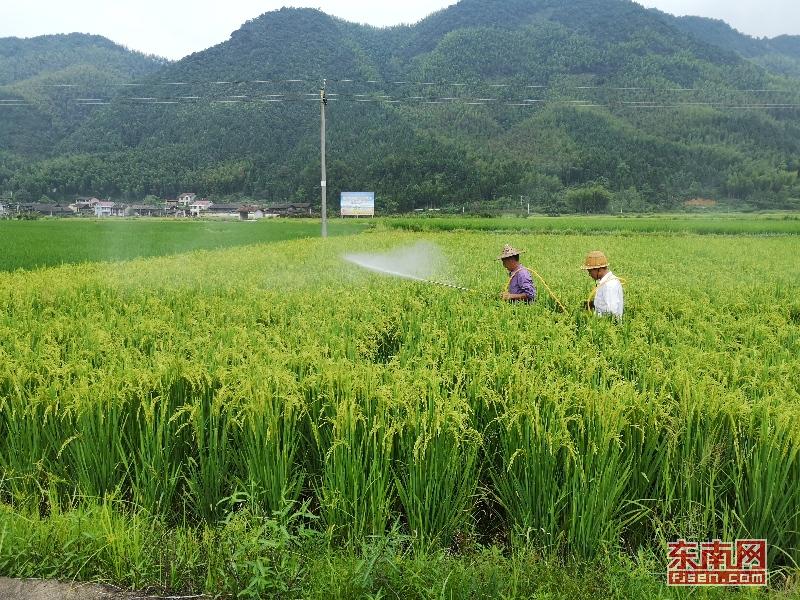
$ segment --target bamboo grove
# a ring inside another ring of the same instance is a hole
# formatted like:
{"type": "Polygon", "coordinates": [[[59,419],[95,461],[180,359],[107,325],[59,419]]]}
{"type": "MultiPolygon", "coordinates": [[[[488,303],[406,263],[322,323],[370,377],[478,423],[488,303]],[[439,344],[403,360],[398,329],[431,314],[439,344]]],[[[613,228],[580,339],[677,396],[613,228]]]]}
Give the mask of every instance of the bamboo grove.
{"type": "Polygon", "coordinates": [[[114,498],[128,511],[167,523],[214,523],[244,508],[266,515],[304,504],[318,527],[344,543],[400,528],[421,547],[456,547],[464,536],[490,543],[526,544],[552,553],[592,557],[603,551],[661,547],[672,538],[767,538],[772,566],[795,567],[800,555],[800,245],[797,236],[590,235],[510,235],[460,232],[427,234],[379,231],[349,238],[295,241],[116,263],[100,263],[0,274],[0,498],[5,506],[46,514],[114,498]],[[441,276],[482,292],[469,294],[361,271],[341,260],[342,253],[387,250],[422,239],[437,243],[449,260],[441,276]],[[578,309],[591,284],[578,267],[585,251],[602,246],[626,281],[627,315],[621,324],[592,317],[578,309]],[[495,255],[506,240],[529,251],[522,258],[548,280],[571,311],[562,315],[544,295],[534,306],[507,306],[494,299],[505,279],[495,255]]]}

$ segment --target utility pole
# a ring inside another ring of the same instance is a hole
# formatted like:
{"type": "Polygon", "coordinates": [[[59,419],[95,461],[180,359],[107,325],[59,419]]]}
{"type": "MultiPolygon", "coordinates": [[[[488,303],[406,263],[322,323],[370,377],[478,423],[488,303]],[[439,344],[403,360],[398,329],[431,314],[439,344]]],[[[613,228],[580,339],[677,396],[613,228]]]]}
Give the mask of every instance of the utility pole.
{"type": "Polygon", "coordinates": [[[323,238],[327,238],[327,219],[326,190],[327,185],[326,178],[326,135],[325,130],[326,126],[325,119],[325,112],[327,101],[325,88],[327,80],[323,79],[323,86],[320,91],[321,107],[321,219],[322,223],[321,228],[321,234],[323,238]]]}

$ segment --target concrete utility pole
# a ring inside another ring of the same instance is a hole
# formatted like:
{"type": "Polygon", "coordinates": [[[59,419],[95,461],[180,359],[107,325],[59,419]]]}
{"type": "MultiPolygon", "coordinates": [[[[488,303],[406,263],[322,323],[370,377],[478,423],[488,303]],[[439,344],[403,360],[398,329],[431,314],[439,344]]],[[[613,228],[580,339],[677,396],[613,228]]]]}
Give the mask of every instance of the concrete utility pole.
{"type": "Polygon", "coordinates": [[[320,91],[321,107],[321,217],[322,225],[321,234],[323,238],[327,238],[327,217],[326,194],[327,181],[326,180],[326,153],[325,112],[327,101],[325,90],[327,80],[323,80],[323,86],[320,91]]]}

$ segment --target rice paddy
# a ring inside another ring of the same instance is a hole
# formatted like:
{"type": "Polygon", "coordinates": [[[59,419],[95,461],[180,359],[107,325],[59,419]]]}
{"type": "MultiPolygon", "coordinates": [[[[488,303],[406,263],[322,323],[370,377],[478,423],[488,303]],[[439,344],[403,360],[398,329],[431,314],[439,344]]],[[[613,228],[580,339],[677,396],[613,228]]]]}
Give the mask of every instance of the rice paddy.
{"type": "MultiPolygon", "coordinates": [[[[609,556],[649,556],[651,578],[664,571],[668,540],[767,538],[774,581],[793,581],[800,555],[800,239],[793,235],[596,234],[394,231],[382,227],[357,236],[287,241],[114,263],[90,263],[0,274],[0,567],[7,573],[43,574],[17,558],[27,552],[13,538],[76,514],[100,514],[129,532],[146,523],[148,534],[117,553],[115,566],[146,550],[147,540],[179,531],[240,531],[243,540],[266,518],[288,536],[321,535],[332,548],[356,548],[367,540],[404,540],[393,555],[465,554],[476,548],[591,563],[609,556]],[[468,292],[375,274],[343,261],[347,253],[381,253],[420,242],[434,243],[446,258],[436,278],[474,290],[468,292]],[[580,310],[592,283],[578,267],[588,249],[605,250],[616,273],[626,278],[626,316],[619,325],[580,310]],[[543,292],[535,305],[507,305],[495,299],[507,280],[496,256],[505,242],[529,251],[521,258],[545,278],[568,310],[563,314],[543,292]]],[[[232,594],[246,590],[250,579],[198,576],[188,582],[162,565],[138,579],[124,568],[116,576],[75,565],[65,577],[109,577],[125,584],[232,594]]]]}

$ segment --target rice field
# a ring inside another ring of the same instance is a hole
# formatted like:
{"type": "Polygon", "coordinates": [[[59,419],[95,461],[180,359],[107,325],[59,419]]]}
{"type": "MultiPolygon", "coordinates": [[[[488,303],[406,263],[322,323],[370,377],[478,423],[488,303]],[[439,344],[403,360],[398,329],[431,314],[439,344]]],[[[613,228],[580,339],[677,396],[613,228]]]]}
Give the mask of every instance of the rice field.
{"type": "MultiPolygon", "coordinates": [[[[639,560],[654,581],[663,581],[667,540],[767,538],[774,585],[796,586],[800,541],[800,237],[672,234],[618,235],[395,231],[382,227],[358,236],[287,241],[115,263],[90,263],[0,274],[0,573],[33,575],[51,572],[40,550],[46,536],[68,535],[48,525],[81,513],[94,523],[115,523],[129,533],[146,522],[150,537],[125,537],[131,547],[115,547],[124,536],[111,526],[98,546],[124,564],[170,531],[235,531],[244,540],[266,518],[289,537],[302,531],[336,548],[356,548],[365,541],[403,539],[389,554],[411,556],[440,551],[469,557],[470,548],[532,553],[544,560],[596,562],[610,556],[639,560]],[[343,261],[345,253],[383,253],[421,241],[435,244],[446,257],[435,277],[475,290],[469,293],[371,273],[343,261]],[[619,325],[580,310],[592,284],[578,267],[587,251],[597,247],[608,253],[614,272],[626,278],[626,316],[619,325]],[[496,257],[505,242],[527,250],[522,262],[539,271],[568,310],[562,314],[539,285],[540,300],[532,306],[507,305],[495,299],[507,280],[496,257]]],[[[68,578],[112,578],[124,584],[241,595],[251,580],[243,576],[224,586],[207,572],[188,582],[162,563],[146,577],[127,568],[95,572],[90,562],[69,566],[68,578]]],[[[439,581],[437,591],[407,597],[439,597],[456,579],[439,581]]]]}
{"type": "MultiPolygon", "coordinates": [[[[265,219],[245,222],[229,220],[133,218],[121,219],[45,218],[37,221],[0,220],[0,270],[31,269],[71,263],[130,260],[135,258],[177,254],[198,250],[206,250],[319,236],[320,224],[310,219],[265,219]]],[[[358,233],[368,227],[366,222],[333,220],[330,227],[330,236],[358,233]]]]}
{"type": "Polygon", "coordinates": [[[391,218],[384,221],[392,228],[419,232],[456,231],[514,232],[522,234],[539,233],[578,233],[593,234],[646,233],[754,235],[764,235],[777,234],[794,235],[800,234],[800,216],[795,213],[780,213],[747,214],[737,213],[695,214],[615,215],[578,215],[558,217],[540,216],[491,218],[447,216],[429,216],[421,218],[391,218]]]}

